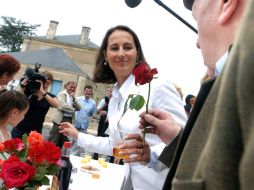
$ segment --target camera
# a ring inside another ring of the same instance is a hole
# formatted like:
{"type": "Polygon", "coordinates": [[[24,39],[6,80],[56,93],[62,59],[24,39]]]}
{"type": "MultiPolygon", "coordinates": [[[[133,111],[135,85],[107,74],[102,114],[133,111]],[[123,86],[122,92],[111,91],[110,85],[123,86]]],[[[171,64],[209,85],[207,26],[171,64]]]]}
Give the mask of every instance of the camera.
{"type": "MultiPolygon", "coordinates": [[[[30,68],[27,68],[25,71],[24,78],[23,78],[20,80],[21,82],[25,79],[28,79],[28,82],[26,86],[25,84],[25,89],[24,91],[25,95],[29,96],[38,91],[39,89],[40,91],[41,83],[41,82],[45,82],[47,79],[47,77],[39,72],[41,65],[42,64],[36,63],[34,67],[34,69],[30,68]]],[[[21,86],[22,88],[22,85],[21,86]]]]}

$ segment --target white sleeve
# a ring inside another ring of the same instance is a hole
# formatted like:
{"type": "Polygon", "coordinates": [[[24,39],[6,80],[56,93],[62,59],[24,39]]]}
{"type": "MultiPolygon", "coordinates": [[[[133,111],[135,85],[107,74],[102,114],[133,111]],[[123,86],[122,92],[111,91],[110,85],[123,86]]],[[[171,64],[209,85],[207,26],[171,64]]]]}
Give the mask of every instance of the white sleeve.
{"type": "Polygon", "coordinates": [[[105,98],[101,99],[99,103],[98,102],[97,110],[101,109],[105,103],[105,99],[103,99],[105,98]]]}
{"type": "Polygon", "coordinates": [[[110,143],[112,142],[114,142],[109,139],[112,137],[99,137],[88,134],[82,133],[80,132],[78,135],[77,141],[77,145],[89,151],[98,153],[108,155],[112,155],[113,145],[110,143]]]}
{"type": "MultiPolygon", "coordinates": [[[[151,100],[150,109],[155,108],[169,112],[178,124],[182,127],[184,127],[186,123],[187,119],[186,112],[185,114],[183,102],[181,100],[174,86],[169,80],[165,79],[158,79],[160,78],[152,80],[155,82],[150,85],[154,85],[154,88],[152,88],[151,95],[151,100]]],[[[160,170],[165,169],[165,165],[158,161],[158,158],[165,147],[165,143],[161,143],[150,147],[150,161],[148,167],[152,167],[156,170],[160,170]]]]}
{"type": "Polygon", "coordinates": [[[177,92],[173,84],[167,79],[161,78],[160,77],[157,79],[153,79],[154,83],[150,85],[153,85],[156,87],[152,88],[151,94],[151,98],[152,102],[151,101],[150,109],[155,108],[169,112],[175,120],[181,127],[185,126],[187,120],[187,116],[184,109],[184,105],[177,92]]]}
{"type": "MultiPolygon", "coordinates": [[[[161,149],[155,146],[151,147],[150,148],[150,162],[148,163],[148,167],[151,168],[155,169],[154,170],[159,172],[165,169],[168,169],[168,167],[164,164],[158,160],[159,157],[161,153],[160,149],[161,151],[161,149]]],[[[164,145],[164,147],[163,150],[165,147],[164,145]]]]}

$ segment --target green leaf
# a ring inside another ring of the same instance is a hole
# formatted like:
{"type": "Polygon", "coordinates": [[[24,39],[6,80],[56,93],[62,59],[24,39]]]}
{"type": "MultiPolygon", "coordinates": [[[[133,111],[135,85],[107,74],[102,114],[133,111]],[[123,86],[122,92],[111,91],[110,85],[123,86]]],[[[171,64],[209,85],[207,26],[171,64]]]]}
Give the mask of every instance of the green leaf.
{"type": "Polygon", "coordinates": [[[34,179],[37,181],[41,181],[43,179],[47,172],[47,169],[45,167],[41,166],[37,168],[36,173],[34,179]]]}
{"type": "Polygon", "coordinates": [[[124,108],[123,114],[121,115],[124,115],[127,110],[128,106],[129,99],[132,99],[134,95],[132,94],[131,93],[128,97],[128,98],[125,103],[124,108]]]}
{"type": "Polygon", "coordinates": [[[26,133],[22,136],[22,140],[25,145],[27,144],[27,140],[28,136],[26,133]]]}
{"type": "Polygon", "coordinates": [[[138,111],[144,106],[145,102],[144,97],[140,95],[136,95],[135,97],[131,99],[130,104],[129,106],[131,110],[136,109],[134,110],[138,111]]]}
{"type": "Polygon", "coordinates": [[[5,188],[4,186],[0,188],[0,190],[7,190],[6,187],[5,188]]]}
{"type": "Polygon", "coordinates": [[[27,153],[25,149],[24,150],[20,150],[22,151],[16,153],[16,154],[18,157],[22,162],[26,162],[27,160],[26,153],[27,153]]]}
{"type": "Polygon", "coordinates": [[[48,167],[47,171],[48,170],[46,175],[56,175],[58,172],[60,168],[61,167],[56,164],[52,164],[48,167]]]}
{"type": "Polygon", "coordinates": [[[48,177],[47,176],[43,176],[45,177],[40,181],[41,185],[50,185],[50,181],[48,177]]]}

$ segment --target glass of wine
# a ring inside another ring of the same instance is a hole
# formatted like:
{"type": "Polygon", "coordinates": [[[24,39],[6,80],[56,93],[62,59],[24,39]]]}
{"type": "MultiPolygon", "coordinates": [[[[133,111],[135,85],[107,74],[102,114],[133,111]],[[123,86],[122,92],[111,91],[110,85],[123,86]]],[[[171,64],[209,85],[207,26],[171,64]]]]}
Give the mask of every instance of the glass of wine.
{"type": "Polygon", "coordinates": [[[134,133],[132,132],[123,130],[119,129],[118,128],[117,134],[118,132],[117,137],[118,135],[118,141],[117,139],[113,148],[113,156],[120,159],[128,159],[129,157],[129,155],[122,155],[118,153],[121,152],[124,154],[124,152],[130,150],[128,149],[120,149],[119,146],[124,143],[127,143],[133,140],[125,140],[125,137],[128,135],[134,133]]]}
{"type": "Polygon", "coordinates": [[[93,156],[93,153],[91,152],[86,151],[82,153],[81,154],[81,158],[82,156],[81,163],[86,163],[90,162],[93,156]]]}

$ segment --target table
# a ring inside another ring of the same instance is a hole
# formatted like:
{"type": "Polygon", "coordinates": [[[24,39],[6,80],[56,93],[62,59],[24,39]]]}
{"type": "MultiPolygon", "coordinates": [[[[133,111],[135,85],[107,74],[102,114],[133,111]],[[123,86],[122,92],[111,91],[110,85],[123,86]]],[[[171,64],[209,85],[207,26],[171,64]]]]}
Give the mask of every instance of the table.
{"type": "Polygon", "coordinates": [[[126,180],[126,173],[127,167],[124,165],[120,165],[109,163],[107,163],[107,168],[102,167],[97,160],[93,160],[93,159],[88,163],[85,164],[90,165],[99,169],[100,171],[99,170],[100,177],[97,179],[92,178],[92,174],[81,170],[81,157],[71,155],[71,157],[70,158],[74,168],[77,168],[77,173],[72,173],[71,177],[72,181],[70,184],[69,189],[72,190],[79,190],[83,189],[88,190],[123,190],[126,180]]]}

